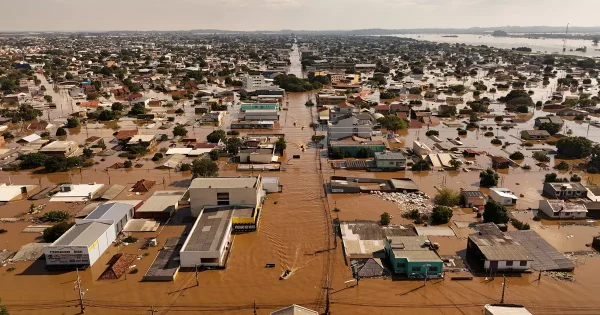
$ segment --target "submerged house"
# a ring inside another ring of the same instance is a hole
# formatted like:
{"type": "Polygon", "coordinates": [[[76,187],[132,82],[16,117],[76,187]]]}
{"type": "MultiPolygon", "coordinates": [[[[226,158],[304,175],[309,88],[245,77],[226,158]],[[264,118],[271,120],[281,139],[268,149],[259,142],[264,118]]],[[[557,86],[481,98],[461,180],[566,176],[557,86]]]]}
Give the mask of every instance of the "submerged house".
{"type": "Polygon", "coordinates": [[[443,276],[443,261],[431,247],[431,243],[426,236],[387,236],[385,244],[385,250],[386,256],[392,269],[395,274],[405,275],[412,278],[439,278],[443,276]]]}

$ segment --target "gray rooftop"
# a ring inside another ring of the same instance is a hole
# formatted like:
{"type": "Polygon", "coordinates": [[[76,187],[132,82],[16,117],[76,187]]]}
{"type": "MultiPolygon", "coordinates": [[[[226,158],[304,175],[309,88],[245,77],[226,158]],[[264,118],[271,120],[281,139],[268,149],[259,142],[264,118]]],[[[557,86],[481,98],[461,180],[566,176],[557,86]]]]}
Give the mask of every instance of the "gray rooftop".
{"type": "Polygon", "coordinates": [[[573,270],[575,267],[574,263],[562,253],[560,252],[540,236],[537,232],[530,230],[525,230],[523,231],[513,231],[507,232],[508,235],[519,241],[533,259],[531,266],[534,270],[540,270],[544,271],[551,270],[573,270]]]}
{"type": "Polygon", "coordinates": [[[104,204],[99,206],[90,213],[85,219],[94,219],[109,220],[120,221],[133,207],[131,204],[120,203],[116,202],[118,203],[104,204]]]}
{"type": "Polygon", "coordinates": [[[465,191],[461,191],[461,193],[463,196],[470,197],[485,197],[485,196],[482,192],[478,190],[471,191],[463,190],[465,191]]]}
{"type": "Polygon", "coordinates": [[[375,153],[375,159],[380,160],[405,160],[405,158],[403,154],[399,152],[379,152],[375,153]]]}
{"type": "Polygon", "coordinates": [[[533,261],[533,258],[529,257],[527,250],[517,241],[512,238],[513,237],[502,235],[503,236],[493,235],[472,235],[468,238],[479,247],[479,249],[488,261],[533,261]]]}
{"type": "Polygon", "coordinates": [[[205,209],[201,215],[197,220],[192,230],[183,251],[217,251],[223,242],[228,232],[229,234],[228,228],[231,222],[231,219],[235,210],[231,209],[205,209]]]}
{"type": "Polygon", "coordinates": [[[62,236],[55,242],[50,246],[85,246],[89,247],[104,233],[111,227],[111,224],[100,222],[95,221],[93,222],[86,222],[77,224],[72,227],[62,236]]]}
{"type": "Polygon", "coordinates": [[[147,199],[141,207],[136,210],[136,212],[161,212],[166,211],[170,212],[174,210],[176,205],[185,193],[185,191],[181,190],[174,190],[172,191],[156,191],[151,197],[147,199]]]}
{"type": "Polygon", "coordinates": [[[405,258],[409,261],[430,262],[440,262],[441,260],[436,252],[423,245],[429,239],[425,236],[388,236],[386,240],[391,241],[391,247],[396,258],[405,258]]]}
{"type": "Polygon", "coordinates": [[[216,189],[221,188],[248,188],[255,187],[258,181],[258,177],[217,177],[215,178],[197,178],[192,181],[190,188],[212,188],[216,189]]]}

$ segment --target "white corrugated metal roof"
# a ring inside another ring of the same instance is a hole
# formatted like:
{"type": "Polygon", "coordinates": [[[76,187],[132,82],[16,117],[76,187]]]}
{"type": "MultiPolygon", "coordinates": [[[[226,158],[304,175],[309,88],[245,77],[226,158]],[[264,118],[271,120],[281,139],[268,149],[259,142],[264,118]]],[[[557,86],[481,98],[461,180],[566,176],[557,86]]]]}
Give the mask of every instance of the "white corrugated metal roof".
{"type": "Polygon", "coordinates": [[[180,154],[184,155],[188,155],[194,149],[190,148],[171,148],[164,154],[167,155],[180,154]]]}

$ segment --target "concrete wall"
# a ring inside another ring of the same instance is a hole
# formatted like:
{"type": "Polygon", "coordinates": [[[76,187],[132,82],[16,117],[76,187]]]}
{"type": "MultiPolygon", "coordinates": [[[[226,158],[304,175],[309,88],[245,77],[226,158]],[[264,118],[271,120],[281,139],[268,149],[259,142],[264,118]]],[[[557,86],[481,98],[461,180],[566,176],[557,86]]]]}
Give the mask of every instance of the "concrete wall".
{"type": "Polygon", "coordinates": [[[205,206],[218,206],[217,197],[217,193],[229,193],[229,205],[250,205],[255,206],[259,204],[260,200],[260,192],[262,189],[262,182],[258,186],[258,188],[222,188],[218,189],[208,188],[190,188],[190,197],[191,211],[194,217],[198,217],[205,206]]]}
{"type": "Polygon", "coordinates": [[[539,204],[539,209],[551,218],[558,219],[583,219],[587,216],[587,212],[557,212],[555,213],[551,206],[549,202],[545,200],[541,200],[539,204]]]}
{"type": "MultiPolygon", "coordinates": [[[[498,265],[497,270],[519,270],[523,271],[529,269],[530,269],[531,261],[527,261],[527,262],[526,266],[522,266],[520,265],[520,261],[513,261],[513,265],[511,266],[507,266],[507,261],[498,261],[498,265]]],[[[486,260],[484,263],[484,268],[489,270],[490,266],[490,261],[486,260]]]]}
{"type": "MultiPolygon", "coordinates": [[[[227,251],[231,235],[231,229],[232,225],[230,220],[227,226],[227,232],[223,241],[221,245],[218,250],[212,251],[186,251],[182,250],[180,253],[180,263],[181,267],[186,268],[192,268],[196,266],[202,266],[215,267],[224,266],[225,258],[227,251]],[[211,262],[201,261],[204,259],[217,259],[217,262],[211,262]]],[[[188,244],[184,244],[184,248],[188,244]]]]}
{"type": "Polygon", "coordinates": [[[513,200],[512,198],[505,197],[501,196],[495,191],[491,189],[490,189],[488,194],[490,199],[491,199],[505,206],[509,206],[514,205],[513,200]]]}

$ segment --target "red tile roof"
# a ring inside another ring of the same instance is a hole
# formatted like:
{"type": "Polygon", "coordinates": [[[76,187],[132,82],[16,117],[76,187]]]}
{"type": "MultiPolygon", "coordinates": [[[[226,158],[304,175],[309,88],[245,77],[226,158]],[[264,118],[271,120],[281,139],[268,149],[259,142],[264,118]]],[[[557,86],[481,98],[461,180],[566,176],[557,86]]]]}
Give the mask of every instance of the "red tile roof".
{"type": "Polygon", "coordinates": [[[116,136],[114,137],[118,140],[123,140],[131,138],[136,135],[138,134],[138,130],[120,130],[116,136]]]}
{"type": "Polygon", "coordinates": [[[338,108],[343,108],[350,107],[354,108],[354,105],[351,104],[347,102],[344,102],[337,105],[338,108]]]}

